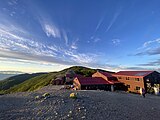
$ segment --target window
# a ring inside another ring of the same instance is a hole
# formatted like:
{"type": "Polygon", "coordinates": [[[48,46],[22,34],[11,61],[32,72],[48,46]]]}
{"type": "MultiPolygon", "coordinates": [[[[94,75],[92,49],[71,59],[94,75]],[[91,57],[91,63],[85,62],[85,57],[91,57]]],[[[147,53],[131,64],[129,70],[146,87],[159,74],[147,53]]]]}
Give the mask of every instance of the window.
{"type": "Polygon", "coordinates": [[[150,82],[150,80],[148,79],[145,81],[150,82]]]}
{"type": "Polygon", "coordinates": [[[140,87],[136,86],[136,90],[140,90],[140,87]]]}
{"type": "Polygon", "coordinates": [[[135,81],[140,81],[140,79],[139,78],[135,78],[135,81]]]}
{"type": "Polygon", "coordinates": [[[118,79],[122,79],[122,77],[118,77],[118,79]]]}
{"type": "Polygon", "coordinates": [[[126,80],[129,80],[129,77],[126,77],[126,80]]]}
{"type": "Polygon", "coordinates": [[[130,88],[130,85],[127,85],[127,88],[130,88]]]}

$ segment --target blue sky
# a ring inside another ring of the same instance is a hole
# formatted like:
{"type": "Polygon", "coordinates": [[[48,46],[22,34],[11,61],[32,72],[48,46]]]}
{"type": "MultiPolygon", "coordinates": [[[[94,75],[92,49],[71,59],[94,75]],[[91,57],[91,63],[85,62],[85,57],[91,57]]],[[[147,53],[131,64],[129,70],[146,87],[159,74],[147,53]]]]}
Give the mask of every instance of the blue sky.
{"type": "Polygon", "coordinates": [[[154,0],[151,1],[143,0],[71,0],[1,0],[0,3],[0,71],[16,71],[29,72],[52,71],[56,71],[75,65],[80,65],[95,68],[101,68],[112,71],[127,70],[142,70],[146,69],[159,71],[160,59],[160,6],[159,8],[160,0],[154,0]]]}

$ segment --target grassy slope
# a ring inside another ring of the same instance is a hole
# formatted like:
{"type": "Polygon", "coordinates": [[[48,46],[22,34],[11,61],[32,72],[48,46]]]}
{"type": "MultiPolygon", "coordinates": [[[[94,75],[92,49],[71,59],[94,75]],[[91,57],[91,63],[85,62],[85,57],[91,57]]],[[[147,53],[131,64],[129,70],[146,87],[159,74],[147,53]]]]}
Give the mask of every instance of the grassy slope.
{"type": "Polygon", "coordinates": [[[73,66],[75,67],[71,67],[58,72],[53,72],[44,74],[34,77],[33,77],[30,79],[26,80],[23,82],[14,86],[9,89],[5,90],[5,93],[21,92],[27,91],[31,91],[42,88],[43,87],[51,83],[51,80],[55,79],[58,76],[65,76],[65,74],[68,70],[72,70],[75,71],[76,74],[78,74],[86,76],[90,76],[98,70],[94,69],[78,66],[73,66]]]}
{"type": "Polygon", "coordinates": [[[27,91],[32,91],[40,88],[45,86],[49,84],[52,79],[53,79],[56,74],[57,73],[48,73],[46,74],[35,77],[32,78],[23,82],[23,83],[17,85],[5,91],[5,93],[22,92],[27,91]]]}
{"type": "Polygon", "coordinates": [[[14,76],[1,81],[0,82],[0,90],[4,90],[9,89],[9,88],[19,84],[31,78],[44,74],[45,73],[36,73],[34,74],[23,74],[14,76]]]}

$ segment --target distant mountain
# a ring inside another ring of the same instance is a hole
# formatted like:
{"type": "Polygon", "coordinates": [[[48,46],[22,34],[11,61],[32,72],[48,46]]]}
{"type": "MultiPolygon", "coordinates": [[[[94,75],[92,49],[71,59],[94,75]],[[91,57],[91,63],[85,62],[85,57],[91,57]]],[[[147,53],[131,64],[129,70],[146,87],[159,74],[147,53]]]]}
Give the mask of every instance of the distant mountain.
{"type": "Polygon", "coordinates": [[[1,74],[0,72],[0,81],[10,77],[15,76],[15,74],[1,74]]]}
{"type": "MultiPolygon", "coordinates": [[[[12,77],[3,81],[0,81],[0,93],[8,93],[19,92],[32,91],[38,89],[39,89],[52,83],[50,82],[59,76],[65,76],[66,72],[71,70],[75,72],[77,74],[82,75],[87,77],[90,76],[98,70],[100,71],[104,71],[106,70],[97,69],[93,69],[85,67],[79,66],[75,66],[68,68],[58,72],[43,73],[31,74],[24,74],[12,77]]],[[[109,72],[111,71],[106,71],[109,72]]]]}
{"type": "Polygon", "coordinates": [[[17,71],[0,71],[0,80],[3,80],[7,78],[21,74],[25,74],[23,72],[17,71]]]}

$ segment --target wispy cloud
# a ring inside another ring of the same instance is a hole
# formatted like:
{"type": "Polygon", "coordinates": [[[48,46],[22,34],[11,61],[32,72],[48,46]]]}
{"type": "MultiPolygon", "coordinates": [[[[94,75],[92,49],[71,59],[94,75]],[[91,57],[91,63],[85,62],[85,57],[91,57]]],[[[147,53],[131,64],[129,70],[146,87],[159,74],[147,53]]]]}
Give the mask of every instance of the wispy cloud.
{"type": "Polygon", "coordinates": [[[43,44],[32,39],[24,37],[24,34],[18,35],[12,32],[6,30],[6,31],[0,28],[0,57],[20,60],[21,62],[25,62],[22,60],[32,61],[44,63],[54,63],[66,65],[79,65],[88,64],[88,65],[95,62],[96,54],[84,53],[79,53],[76,51],[75,51],[77,48],[76,44],[79,39],[78,38],[74,41],[73,42],[71,47],[72,49],[69,49],[63,48],[59,46],[53,45],[49,45],[43,44]],[[75,50],[73,52],[72,48],[73,49],[75,50]]]}
{"type": "Polygon", "coordinates": [[[119,39],[112,39],[112,43],[116,46],[120,44],[121,40],[119,39]]]}
{"type": "Polygon", "coordinates": [[[20,74],[24,74],[24,72],[16,71],[0,71],[0,74],[16,74],[14,75],[20,74]]]}
{"type": "Polygon", "coordinates": [[[102,40],[98,37],[92,36],[90,37],[92,38],[90,38],[92,42],[96,43],[102,40]]]}
{"type": "Polygon", "coordinates": [[[107,32],[108,32],[116,21],[121,12],[122,11],[119,11],[115,13],[111,21],[107,27],[108,28],[104,31],[107,32]]]}
{"type": "Polygon", "coordinates": [[[67,34],[65,30],[62,30],[63,38],[65,41],[65,45],[68,46],[68,38],[67,34]]]}
{"type": "Polygon", "coordinates": [[[12,6],[18,4],[18,0],[11,0],[7,2],[9,6],[10,5],[12,6]]]}
{"type": "Polygon", "coordinates": [[[78,64],[83,65],[88,64],[88,65],[92,63],[95,63],[96,61],[96,59],[94,59],[98,56],[95,54],[90,54],[78,53],[71,51],[65,51],[65,55],[69,56],[71,59],[72,60],[76,63],[80,63],[78,64]]]}
{"type": "Polygon", "coordinates": [[[44,23],[43,29],[47,36],[49,37],[53,36],[52,37],[56,38],[60,38],[61,37],[59,29],[55,26],[47,23],[44,23]]]}
{"type": "Polygon", "coordinates": [[[100,38],[95,38],[94,41],[95,43],[101,40],[100,38]]]}
{"type": "MultiPolygon", "coordinates": [[[[53,57],[57,55],[58,48],[55,46],[54,45],[50,46],[48,44],[48,46],[36,41],[29,38],[24,37],[24,36],[21,32],[21,35],[17,35],[16,32],[15,33],[6,29],[8,27],[5,27],[6,30],[4,30],[3,26],[0,26],[0,56],[3,57],[12,58],[28,60],[36,60],[37,57],[37,60],[44,60],[43,56],[44,57],[53,57]]],[[[17,29],[16,27],[15,31],[16,29],[17,29]]],[[[47,62],[47,59],[46,60],[47,62]]]]}
{"type": "Polygon", "coordinates": [[[97,64],[93,65],[94,67],[104,69],[110,71],[119,72],[117,71],[131,70],[158,70],[154,68],[147,68],[144,66],[138,66],[140,65],[134,66],[127,66],[118,64],[114,64],[110,63],[112,64],[106,63],[108,64],[97,64]]]}
{"type": "MultiPolygon", "coordinates": [[[[22,36],[17,35],[13,33],[5,31],[1,29],[0,30],[0,34],[1,38],[0,41],[0,45],[1,49],[4,49],[17,52],[17,51],[33,54],[38,55],[51,56],[55,55],[55,52],[54,51],[47,48],[48,47],[40,43],[24,37],[22,36]]],[[[53,49],[53,46],[52,47],[53,49]]]]}
{"type": "Polygon", "coordinates": [[[148,41],[143,44],[143,48],[147,47],[152,44],[155,43],[160,43],[160,38],[158,38],[155,40],[148,41]]]}
{"type": "Polygon", "coordinates": [[[157,59],[157,60],[150,62],[142,64],[137,64],[140,66],[159,66],[160,64],[160,59],[157,59]]]}
{"type": "Polygon", "coordinates": [[[95,32],[99,29],[104,19],[104,16],[102,16],[98,22],[98,23],[95,29],[95,32]]]}
{"type": "Polygon", "coordinates": [[[60,38],[61,38],[61,33],[59,28],[57,24],[56,26],[55,22],[54,24],[53,21],[48,18],[47,20],[46,17],[48,16],[44,15],[43,15],[39,13],[36,13],[40,15],[38,16],[37,14],[36,16],[38,20],[38,21],[40,24],[42,28],[42,29],[47,36],[47,37],[60,38]]]}
{"type": "Polygon", "coordinates": [[[146,55],[159,55],[160,53],[160,46],[159,48],[160,42],[160,38],[157,38],[157,39],[145,42],[142,46],[143,47],[141,47],[137,49],[139,51],[133,55],[139,56],[146,55]]]}
{"type": "Polygon", "coordinates": [[[160,47],[155,48],[151,49],[150,49],[136,53],[135,55],[137,56],[150,55],[160,55],[160,47]]]}
{"type": "MultiPolygon", "coordinates": [[[[134,56],[144,56],[149,57],[153,56],[156,57],[157,55],[157,58],[153,58],[155,59],[150,62],[143,63],[139,64],[136,65],[140,66],[145,67],[145,66],[156,67],[160,65],[160,61],[159,57],[160,53],[160,46],[159,48],[160,42],[160,38],[158,38],[154,40],[146,41],[140,48],[136,49],[139,51],[135,53],[134,56]]],[[[155,67],[154,69],[156,69],[155,67]]]]}
{"type": "Polygon", "coordinates": [[[69,42],[68,33],[64,28],[57,27],[59,26],[54,23],[52,22],[54,21],[44,19],[44,17],[40,17],[42,18],[39,18],[39,23],[40,23],[42,28],[44,32],[47,36],[47,37],[51,37],[55,38],[59,40],[63,40],[64,42],[62,43],[66,43],[64,45],[68,47],[69,46],[69,42]]]}
{"type": "Polygon", "coordinates": [[[71,48],[75,50],[78,49],[77,43],[79,40],[79,38],[78,38],[74,41],[72,41],[71,48]]]}

